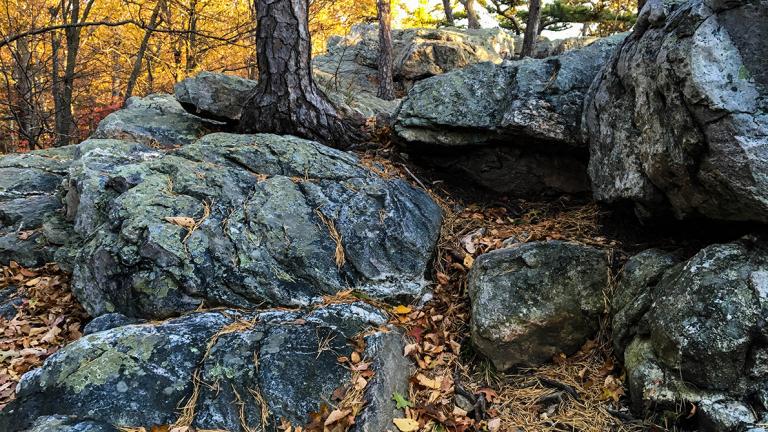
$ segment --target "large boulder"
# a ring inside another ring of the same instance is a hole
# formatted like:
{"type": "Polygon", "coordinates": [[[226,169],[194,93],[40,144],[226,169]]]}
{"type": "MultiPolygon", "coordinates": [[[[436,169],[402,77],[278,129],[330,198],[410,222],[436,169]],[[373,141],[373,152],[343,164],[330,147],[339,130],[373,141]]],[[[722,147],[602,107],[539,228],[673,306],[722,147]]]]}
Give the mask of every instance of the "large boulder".
{"type": "Polygon", "coordinates": [[[502,371],[517,366],[535,366],[551,360],[558,353],[572,354],[599,330],[600,317],[605,310],[604,293],[608,287],[609,269],[606,251],[573,243],[550,241],[524,244],[483,254],[475,262],[468,276],[468,288],[472,304],[471,335],[474,345],[502,371]]]}
{"type": "Polygon", "coordinates": [[[402,355],[402,335],[384,330],[375,330],[386,324],[386,314],[364,303],[331,304],[307,313],[281,310],[247,313],[230,310],[196,313],[165,322],[124,326],[85,336],[48,358],[42,367],[25,374],[19,384],[17,397],[0,415],[0,430],[12,432],[28,429],[32,431],[113,431],[118,427],[147,428],[180,423],[197,429],[234,431],[275,430],[284,419],[296,426],[307,424],[310,413],[321,411],[322,405],[333,400],[336,389],[350,387],[352,375],[349,366],[336,360],[341,356],[351,357],[352,351],[361,349],[352,340],[362,340],[366,347],[361,353],[362,361],[371,362],[369,370],[374,373],[358,403],[367,402],[358,419],[358,430],[380,431],[389,428],[396,409],[391,397],[381,398],[371,392],[407,392],[410,369],[402,355]]]}
{"type": "Polygon", "coordinates": [[[306,305],[343,290],[357,289],[374,298],[402,301],[422,295],[426,284],[424,276],[439,233],[441,210],[427,194],[398,179],[384,179],[363,167],[354,155],[290,136],[214,134],[172,152],[159,152],[137,143],[112,140],[90,140],[78,145],[79,156],[70,169],[67,199],[69,212],[75,215],[75,229],[86,241],[75,260],[72,288],[79,300],[92,316],[116,311],[132,317],[163,317],[198,308],[201,303],[251,308],[262,303],[277,305],[306,305]]]}
{"type": "MultiPolygon", "coordinates": [[[[514,37],[501,28],[469,30],[453,28],[441,28],[439,29],[396,29],[392,31],[393,49],[393,69],[396,86],[402,91],[406,91],[415,81],[464,67],[471,64],[488,61],[497,63],[514,55],[514,37]]],[[[347,90],[351,93],[362,92],[376,94],[378,87],[378,27],[370,24],[354,25],[348,35],[335,37],[329,40],[327,53],[313,58],[316,78],[326,86],[330,84],[335,85],[338,90],[347,90]]]]}
{"type": "Polygon", "coordinates": [[[633,410],[640,414],[650,415],[655,411],[688,414],[691,404],[697,405],[701,429],[708,431],[737,430],[757,421],[754,414],[766,415],[768,406],[768,358],[766,317],[768,313],[768,245],[763,239],[748,237],[736,242],[706,247],[686,262],[675,264],[677,260],[657,251],[648,251],[631,259],[620,282],[618,295],[628,299],[640,293],[633,301],[636,313],[626,314],[626,306],[619,309],[614,319],[614,331],[621,336],[614,341],[624,353],[633,410]],[[636,293],[627,296],[626,290],[636,293]]]}
{"type": "MultiPolygon", "coordinates": [[[[182,106],[191,113],[201,117],[224,122],[232,129],[239,124],[242,108],[257,89],[257,81],[220,73],[202,72],[197,75],[186,79],[176,84],[174,88],[175,97],[182,106]]],[[[390,117],[396,111],[399,101],[387,101],[379,98],[372,94],[363,92],[347,92],[340,90],[336,85],[320,80],[320,87],[333,104],[343,115],[364,118],[381,116],[390,117]]]]}
{"type": "Polygon", "coordinates": [[[100,122],[91,138],[108,139],[115,139],[139,142],[154,148],[174,148],[192,143],[205,134],[221,129],[222,123],[206,120],[186,112],[182,106],[171,95],[163,94],[153,94],[143,98],[137,97],[129,98],[124,108],[110,114],[100,122]]]}
{"type": "Polygon", "coordinates": [[[53,261],[58,247],[70,240],[71,232],[64,220],[62,184],[67,173],[74,154],[74,146],[53,149],[34,151],[29,153],[10,155],[0,158],[0,264],[6,265],[13,260],[24,266],[37,266],[53,261]]]}
{"type": "Polygon", "coordinates": [[[421,81],[411,91],[398,112],[394,129],[396,136],[410,152],[423,154],[426,161],[461,173],[492,190],[524,196],[550,191],[575,193],[587,191],[589,187],[586,170],[587,150],[579,135],[584,97],[598,71],[624,36],[616,35],[556,57],[507,61],[500,64],[483,63],[421,81]]]}
{"type": "Polygon", "coordinates": [[[723,220],[768,222],[768,43],[768,0],[742,1],[699,0],[663,3],[657,0],[648,2],[641,12],[635,29],[606,65],[592,87],[586,104],[583,124],[590,148],[589,171],[595,198],[606,202],[629,201],[635,203],[640,217],[656,217],[671,214],[678,218],[703,217],[723,220]]]}

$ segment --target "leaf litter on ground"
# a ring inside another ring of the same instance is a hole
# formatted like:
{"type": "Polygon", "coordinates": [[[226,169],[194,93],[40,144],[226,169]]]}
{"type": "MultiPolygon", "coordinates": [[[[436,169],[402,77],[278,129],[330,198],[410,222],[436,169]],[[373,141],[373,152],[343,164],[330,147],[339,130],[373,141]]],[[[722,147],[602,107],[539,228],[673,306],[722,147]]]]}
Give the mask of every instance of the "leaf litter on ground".
{"type": "Polygon", "coordinates": [[[15,308],[8,311],[8,317],[0,316],[0,327],[3,333],[0,339],[0,410],[14,399],[16,385],[24,373],[41,365],[45,359],[69,343],[81,337],[82,328],[88,317],[84,310],[75,299],[69,287],[69,275],[60,270],[54,263],[36,269],[27,269],[12,261],[9,266],[0,267],[0,291],[3,295],[6,308],[15,308]]]}

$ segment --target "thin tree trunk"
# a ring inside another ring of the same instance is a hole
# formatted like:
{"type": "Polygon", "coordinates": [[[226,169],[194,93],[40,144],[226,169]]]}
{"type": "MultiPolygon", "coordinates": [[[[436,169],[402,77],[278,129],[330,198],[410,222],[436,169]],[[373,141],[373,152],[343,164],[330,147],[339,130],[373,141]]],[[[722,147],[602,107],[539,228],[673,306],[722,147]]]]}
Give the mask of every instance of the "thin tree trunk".
{"type": "MultiPolygon", "coordinates": [[[[72,110],[74,83],[76,75],[76,65],[80,42],[82,28],[75,26],[64,29],[66,48],[66,53],[63,77],[58,76],[58,67],[54,67],[54,94],[57,137],[55,145],[61,146],[70,144],[76,136],[76,125],[72,110]],[[55,85],[57,81],[59,85],[55,85]]],[[[76,24],[87,19],[95,0],[88,0],[81,15],[80,0],[72,0],[66,3],[63,0],[60,7],[63,19],[70,24],[76,24]]],[[[55,50],[54,57],[58,57],[58,46],[55,50]]],[[[54,63],[61,63],[57,58],[54,63]]]]}
{"type": "Polygon", "coordinates": [[[529,8],[528,15],[521,54],[521,57],[530,57],[533,53],[539,32],[539,25],[542,11],[541,8],[541,0],[529,0],[529,8]]]}
{"type": "MultiPolygon", "coordinates": [[[[256,32],[252,32],[249,38],[253,44],[252,55],[249,56],[248,64],[247,68],[248,78],[254,80],[258,79],[257,52],[257,37],[256,32]]],[[[249,1],[249,11],[251,20],[254,22],[257,20],[257,17],[255,1],[249,1]]]]}
{"type": "Polygon", "coordinates": [[[185,76],[190,76],[196,69],[198,65],[197,23],[198,19],[197,10],[197,0],[190,0],[189,7],[189,18],[187,28],[186,55],[185,76]]]}
{"type": "Polygon", "coordinates": [[[128,80],[125,94],[124,101],[132,96],[135,86],[141,71],[142,62],[148,46],[152,34],[158,23],[162,4],[162,0],[158,0],[150,18],[149,24],[140,44],[132,70],[128,80]]]}
{"type": "Polygon", "coordinates": [[[295,135],[316,140],[335,147],[347,147],[364,136],[351,122],[343,120],[335,108],[317,86],[312,76],[310,35],[308,29],[308,0],[256,0],[257,20],[257,53],[259,73],[258,88],[245,105],[241,118],[240,128],[244,133],[263,132],[295,135]]]}
{"type": "Polygon", "coordinates": [[[478,15],[475,9],[475,0],[462,0],[462,4],[464,5],[467,16],[468,22],[468,29],[479,29],[481,28],[478,15]]]}
{"type": "Polygon", "coordinates": [[[27,142],[30,151],[36,148],[41,129],[40,120],[37,107],[35,103],[35,90],[31,72],[32,60],[32,53],[30,50],[27,39],[23,38],[16,41],[16,51],[13,56],[13,75],[15,83],[15,94],[13,100],[12,107],[18,128],[20,138],[27,142]]]}
{"type": "Polygon", "coordinates": [[[454,19],[452,7],[451,0],[443,0],[444,13],[445,13],[446,20],[446,24],[449,26],[455,26],[455,21],[454,19]]]}
{"type": "Polygon", "coordinates": [[[395,94],[393,78],[393,50],[391,32],[391,0],[378,0],[379,43],[378,73],[379,81],[378,97],[385,100],[391,100],[395,99],[395,94]]]}

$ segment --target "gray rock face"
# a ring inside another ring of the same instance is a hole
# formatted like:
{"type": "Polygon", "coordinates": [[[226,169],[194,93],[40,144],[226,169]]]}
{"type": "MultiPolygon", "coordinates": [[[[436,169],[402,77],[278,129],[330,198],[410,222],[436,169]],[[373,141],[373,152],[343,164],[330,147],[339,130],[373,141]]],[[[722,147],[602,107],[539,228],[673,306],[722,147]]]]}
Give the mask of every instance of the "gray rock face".
{"type": "MultiPolygon", "coordinates": [[[[188,404],[195,409],[188,411],[194,428],[239,431],[246,425],[252,429],[275,430],[282,417],[296,425],[306,424],[309,413],[319,411],[321,403],[330,399],[335,389],[350,382],[350,372],[336,360],[339,355],[349,356],[353,349],[347,341],[372,327],[378,327],[386,322],[385,314],[364,303],[328,305],[310,312],[272,311],[245,314],[235,311],[197,313],[160,323],[124,326],[83,337],[49,358],[42,367],[25,375],[19,385],[18,397],[0,415],[0,431],[32,430],[93,431],[113,431],[112,427],[146,427],[172,424],[180,417],[179,408],[188,404]],[[41,423],[61,420],[64,415],[68,424],[92,423],[93,428],[39,429],[41,423]],[[266,409],[268,417],[261,416],[266,409]]],[[[384,389],[407,387],[408,369],[396,368],[399,362],[373,364],[375,374],[368,386],[384,389]]],[[[375,349],[402,353],[402,338],[385,337],[377,340],[375,349]]],[[[392,413],[373,399],[364,409],[383,416],[392,413]]],[[[376,427],[365,429],[366,416],[361,416],[363,430],[381,430],[376,427]]],[[[374,331],[367,339],[382,337],[383,333],[374,331]]]]}
{"type": "MultiPolygon", "coordinates": [[[[400,90],[407,90],[415,81],[464,67],[471,64],[488,61],[499,62],[506,58],[512,57],[514,53],[514,37],[502,29],[490,29],[468,30],[451,28],[439,29],[396,29],[392,31],[394,60],[393,67],[395,81],[400,90]]],[[[367,24],[352,26],[349,36],[329,39],[328,52],[313,59],[316,77],[322,84],[334,83],[341,89],[349,89],[352,93],[361,91],[376,94],[378,86],[378,26],[367,24]]]]}
{"type": "Polygon", "coordinates": [[[81,421],[65,416],[46,416],[36,419],[29,429],[26,429],[22,432],[120,432],[118,429],[107,423],[88,420],[81,421]]]}
{"type": "MultiPolygon", "coordinates": [[[[184,108],[196,115],[218,121],[226,122],[231,128],[239,123],[242,108],[258,87],[256,81],[219,73],[202,72],[194,77],[188,78],[175,85],[175,97],[184,108]]],[[[397,108],[399,101],[385,101],[370,93],[348,92],[329,82],[320,80],[320,87],[335,106],[346,116],[361,117],[391,116],[397,108]]]]}
{"type": "Polygon", "coordinates": [[[623,355],[623,350],[645,325],[643,318],[650,308],[653,302],[653,292],[660,281],[665,271],[681,260],[674,254],[656,249],[651,249],[642,252],[630,258],[622,270],[620,281],[617,286],[612,301],[613,318],[612,323],[614,352],[619,356],[623,355]]]}
{"type": "Polygon", "coordinates": [[[702,430],[736,430],[748,421],[734,423],[737,412],[765,412],[768,390],[768,370],[765,366],[768,353],[765,342],[768,331],[765,324],[768,301],[768,247],[763,239],[746,238],[737,242],[709,246],[684,263],[673,265],[673,261],[653,251],[631,259],[636,263],[645,262],[648,268],[626,272],[620,286],[644,286],[647,291],[637,302],[647,306],[645,313],[624,314],[622,337],[614,342],[630,341],[624,352],[633,408],[640,413],[656,410],[677,410],[683,401],[699,405],[702,430]],[[663,274],[655,285],[651,281],[655,280],[664,267],[663,274]]]}
{"type": "Polygon", "coordinates": [[[624,35],[617,35],[596,42],[587,47],[545,59],[527,59],[499,64],[482,63],[419,82],[411,91],[398,112],[394,130],[397,137],[411,151],[429,150],[428,159],[440,165],[450,166],[486,186],[501,192],[515,192],[520,195],[533,195],[547,190],[577,192],[589,190],[586,172],[587,151],[579,137],[580,124],[584,97],[593,79],[624,35]]]}
{"type": "Polygon", "coordinates": [[[611,202],[627,200],[635,202],[641,216],[673,215],[678,218],[694,216],[737,221],[768,221],[768,157],[768,44],[768,1],[733,1],[695,0],[664,5],[657,1],[647,3],[634,30],[597,78],[586,103],[583,125],[590,147],[590,174],[596,199],[611,202]]]}
{"type": "Polygon", "coordinates": [[[12,259],[24,266],[36,266],[53,261],[55,253],[59,246],[65,243],[71,234],[62,222],[64,215],[63,210],[61,186],[73,156],[74,147],[60,148],[0,157],[0,263],[7,265],[12,259]]]}
{"type": "Polygon", "coordinates": [[[469,293],[472,301],[471,334],[474,345],[502,371],[517,366],[534,366],[551,360],[554,355],[562,352],[571,355],[599,329],[599,319],[604,310],[603,292],[607,287],[609,272],[606,252],[595,248],[558,241],[530,243],[484,254],[477,259],[470,272],[468,282],[469,293]]]}
{"type": "Polygon", "coordinates": [[[126,102],[125,108],[110,114],[100,123],[91,138],[108,139],[115,139],[138,142],[154,148],[172,148],[189,144],[206,134],[221,128],[221,124],[215,122],[207,121],[186,112],[178,102],[171,95],[159,94],[153,94],[143,98],[133,97],[126,102]]]}
{"type": "Polygon", "coordinates": [[[361,166],[356,157],[307,140],[273,135],[238,135],[215,133],[171,153],[158,152],[138,144],[112,140],[90,140],[79,145],[80,158],[73,163],[69,176],[68,211],[75,215],[75,230],[87,240],[74,262],[73,291],[92,316],[116,311],[133,317],[163,317],[194,309],[202,302],[250,308],[263,303],[278,305],[306,305],[326,295],[350,288],[358,289],[373,297],[391,300],[419,296],[425,287],[424,274],[438,236],[441,219],[440,209],[426,194],[399,180],[384,180],[361,166]]]}
{"type": "Polygon", "coordinates": [[[207,72],[201,72],[194,77],[185,79],[174,86],[174,95],[177,101],[188,111],[199,116],[225,122],[235,122],[239,121],[242,108],[256,89],[257,82],[236,76],[207,72]]]}

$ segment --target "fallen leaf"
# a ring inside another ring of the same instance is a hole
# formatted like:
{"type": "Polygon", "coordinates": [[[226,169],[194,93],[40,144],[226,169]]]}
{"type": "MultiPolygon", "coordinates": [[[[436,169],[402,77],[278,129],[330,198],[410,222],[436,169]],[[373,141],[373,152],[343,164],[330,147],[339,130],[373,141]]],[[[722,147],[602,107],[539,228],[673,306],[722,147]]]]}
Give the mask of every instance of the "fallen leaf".
{"type": "Polygon", "coordinates": [[[341,410],[337,409],[330,412],[324,423],[324,426],[328,426],[333,424],[344,418],[352,412],[348,409],[341,410]]]}
{"type": "Polygon", "coordinates": [[[423,386],[432,389],[436,389],[434,390],[440,389],[441,383],[434,379],[429,378],[424,375],[420,373],[416,376],[416,378],[418,383],[423,386]]]}
{"type": "Polygon", "coordinates": [[[396,314],[401,315],[406,315],[413,311],[412,310],[409,306],[400,305],[393,308],[393,312],[396,314]]]}
{"type": "Polygon", "coordinates": [[[487,425],[488,427],[489,432],[494,432],[499,431],[501,424],[501,419],[499,418],[496,418],[489,420],[487,425]]]}
{"type": "Polygon", "coordinates": [[[394,392],[392,396],[393,400],[396,401],[396,409],[402,409],[408,407],[413,407],[413,404],[409,401],[401,394],[397,392],[394,392]]]}
{"type": "Polygon", "coordinates": [[[401,432],[416,432],[419,428],[419,423],[413,419],[407,418],[398,418],[393,420],[393,422],[401,432]]]}
{"type": "Polygon", "coordinates": [[[189,229],[193,229],[196,225],[196,221],[192,218],[188,217],[165,217],[164,220],[172,224],[185,228],[189,229]]]}

